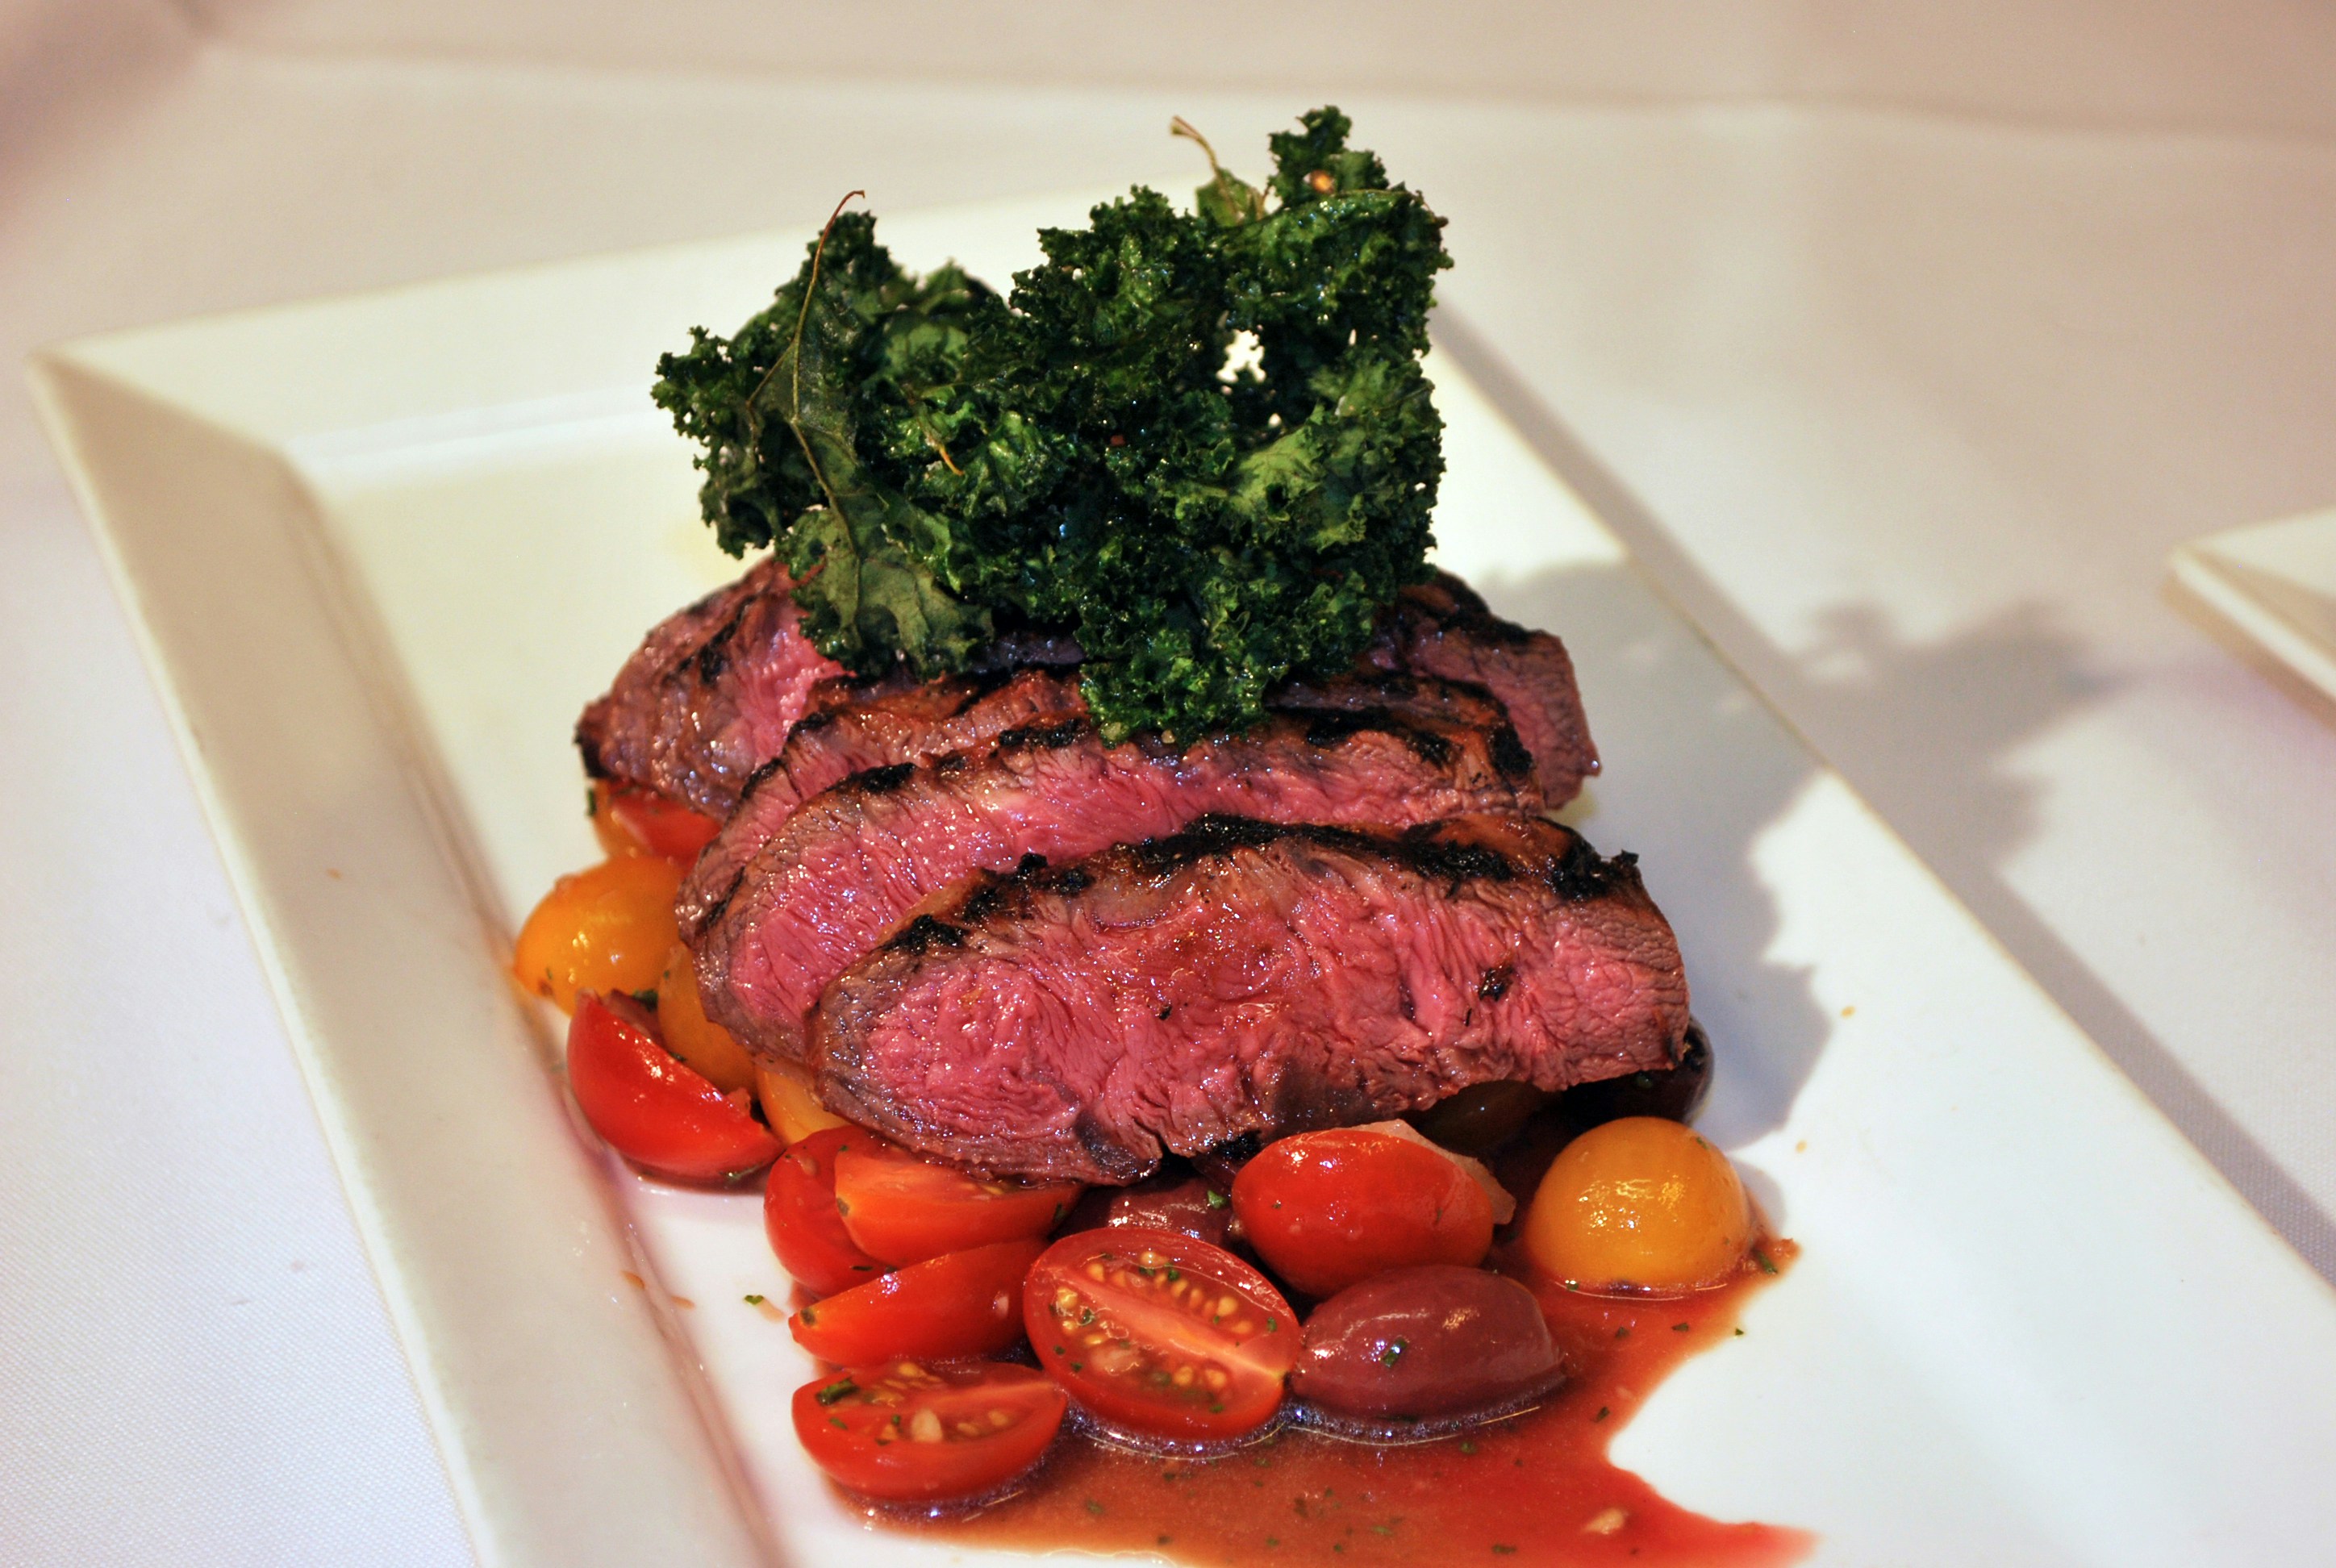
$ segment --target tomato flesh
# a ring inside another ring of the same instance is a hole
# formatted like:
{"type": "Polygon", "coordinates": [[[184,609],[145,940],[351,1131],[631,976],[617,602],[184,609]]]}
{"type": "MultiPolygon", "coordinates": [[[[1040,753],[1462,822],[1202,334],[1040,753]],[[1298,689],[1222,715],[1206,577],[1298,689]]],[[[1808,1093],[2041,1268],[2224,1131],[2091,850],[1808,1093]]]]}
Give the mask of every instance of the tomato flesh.
{"type": "Polygon", "coordinates": [[[689,1181],[734,1181],[771,1163],[781,1150],[768,1130],[714,1084],[665,1050],[648,1024],[647,1015],[627,998],[610,1001],[589,990],[579,996],[569,1033],[568,1068],[571,1090],[589,1124],[617,1152],[659,1174],[689,1181]]]}
{"type": "Polygon", "coordinates": [[[560,878],[526,920],[514,945],[513,971],[521,985],[550,998],[564,1011],[573,1011],[579,991],[636,993],[656,987],[678,933],[673,906],[683,874],[682,868],[666,860],[647,857],[612,860],[581,872],[560,878]]]}
{"type": "Polygon", "coordinates": [[[1018,1343],[1023,1334],[1022,1298],[1025,1275],[1046,1244],[1036,1239],[975,1247],[912,1264],[803,1308],[790,1320],[790,1330],[802,1348],[822,1359],[839,1364],[871,1362],[887,1358],[946,1359],[993,1356],[1018,1343]]]}
{"type": "Polygon", "coordinates": [[[984,1181],[955,1168],[934,1164],[871,1136],[836,1155],[835,1193],[846,1229],[861,1250],[889,1263],[904,1264],[977,1245],[1046,1235],[1066,1217],[1083,1190],[1071,1183],[1027,1184],[1017,1181],[984,1181]]]}
{"type": "Polygon", "coordinates": [[[657,793],[613,784],[604,779],[592,785],[592,819],[596,836],[610,857],[649,855],[689,865],[720,829],[720,822],[657,793]]]}
{"type": "Polygon", "coordinates": [[[1299,1135],[1275,1142],[1242,1167],[1231,1190],[1232,1207],[1251,1246],[1284,1281],[1310,1295],[1325,1298],[1386,1270],[1427,1264],[1476,1265],[1489,1250],[1494,1225],[1489,1198],[1465,1169],[1432,1146],[1368,1129],[1344,1128],[1299,1135]]]}
{"type": "Polygon", "coordinates": [[[1285,1378],[1302,1348],[1299,1325],[1284,1298],[1260,1272],[1220,1248],[1180,1232],[1129,1226],[1076,1233],[1055,1243],[1032,1265],[1024,1291],[1024,1320],[1042,1368],[1103,1421],[1135,1434],[1177,1440],[1207,1440],[1238,1437],[1265,1424],[1279,1408],[1285,1378]]]}
{"type": "Polygon", "coordinates": [[[1024,1367],[997,1364],[931,1367],[906,1359],[852,1367],[797,1389],[791,1408],[797,1434],[811,1459],[836,1483],[867,1496],[883,1501],[929,1503],[961,1499],[994,1490],[1037,1463],[1055,1437],[1067,1407],[1064,1393],[1045,1376],[1024,1367]]]}
{"type": "Polygon", "coordinates": [[[874,1137],[856,1128],[838,1127],[814,1133],[789,1145],[774,1164],[764,1191],[765,1233],[783,1268],[814,1295],[830,1296],[871,1281],[885,1271],[885,1265],[858,1248],[846,1231],[836,1205],[834,1163],[837,1152],[874,1137]]]}

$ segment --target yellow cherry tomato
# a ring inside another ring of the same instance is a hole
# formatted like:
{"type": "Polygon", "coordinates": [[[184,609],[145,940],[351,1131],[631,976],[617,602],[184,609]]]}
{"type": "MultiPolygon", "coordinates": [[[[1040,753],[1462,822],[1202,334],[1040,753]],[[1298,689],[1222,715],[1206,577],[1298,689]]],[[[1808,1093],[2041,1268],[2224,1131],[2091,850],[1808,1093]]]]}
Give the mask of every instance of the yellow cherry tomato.
{"type": "Polygon", "coordinates": [[[579,990],[638,992],[655,989],[678,934],[673,906],[684,872],[681,866],[662,858],[644,856],[614,860],[560,880],[527,920],[514,946],[513,972],[521,985],[572,1012],[579,990]]]}
{"type": "Polygon", "coordinates": [[[1688,1290],[1720,1283],[1740,1265],[1753,1239],[1753,1212],[1740,1180],[1728,1158],[1686,1125],[1657,1117],[1630,1117],[1604,1124],[1580,1135],[1559,1154],[1533,1198],[1521,1235],[1526,1256],[1537,1268],[1582,1290],[1688,1290]]]}
{"type": "Polygon", "coordinates": [[[791,1145],[823,1129],[851,1125],[821,1105],[808,1071],[797,1065],[759,1060],[754,1063],[758,1098],[769,1125],[785,1144],[791,1145]]]}
{"type": "Polygon", "coordinates": [[[667,1049],[727,1093],[755,1088],[755,1068],[751,1056],[725,1027],[709,1019],[703,1008],[692,956],[684,944],[673,945],[657,985],[658,1027],[667,1049]]]}

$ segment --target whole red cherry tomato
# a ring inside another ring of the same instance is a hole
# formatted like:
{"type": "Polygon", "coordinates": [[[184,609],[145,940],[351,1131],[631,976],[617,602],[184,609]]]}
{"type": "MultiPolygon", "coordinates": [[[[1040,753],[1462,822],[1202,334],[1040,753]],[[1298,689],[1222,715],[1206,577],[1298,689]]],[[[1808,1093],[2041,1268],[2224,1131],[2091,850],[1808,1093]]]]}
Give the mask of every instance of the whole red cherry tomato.
{"type": "Polygon", "coordinates": [[[662,794],[598,781],[592,787],[592,816],[595,834],[610,856],[649,855],[689,865],[720,829],[720,823],[662,794]]]}
{"type": "Polygon", "coordinates": [[[876,1142],[874,1135],[850,1126],[818,1131],[789,1146],[774,1165],[764,1196],[766,1235],[779,1261],[793,1278],[817,1295],[831,1296],[872,1281],[884,1272],[886,1266],[860,1249],[846,1232],[836,1204],[834,1162],[837,1153],[861,1142],[876,1142]]]}
{"type": "Polygon", "coordinates": [[[1046,1245],[1036,1239],[976,1247],[910,1265],[803,1308],[790,1320],[791,1332],[802,1348],[823,1360],[842,1364],[869,1362],[885,1358],[948,1359],[988,1356],[1002,1352],[1019,1341],[1023,1332],[1022,1296],[1025,1273],[1046,1245]]]}
{"type": "Polygon", "coordinates": [[[1028,1184],[1017,1180],[984,1181],[956,1168],[930,1162],[871,1136],[838,1152],[835,1162],[835,1193],[845,1228],[860,1249],[886,1262],[903,1264],[988,1242],[1044,1236],[1067,1217],[1082,1189],[1070,1183],[1028,1184]]]}
{"type": "Polygon", "coordinates": [[[1251,1245],[1285,1281],[1311,1296],[1326,1297],[1388,1269],[1434,1263],[1475,1265],[1489,1249],[1494,1225],[1490,1200],[1465,1171],[1434,1147],[1358,1127],[1298,1135],[1271,1144],[1241,1169],[1231,1188],[1231,1203],[1251,1245]]]}
{"type": "Polygon", "coordinates": [[[618,1153],[659,1174],[692,1181],[735,1180],[771,1163],[780,1151],[778,1142],[745,1107],[662,1047],[646,1012],[628,998],[605,998],[589,990],[579,994],[569,1033],[568,1068],[570,1087],[589,1125],[618,1153]]]}
{"type": "Polygon", "coordinates": [[[1299,1324],[1284,1299],[1257,1270],[1220,1248],[1180,1232],[1126,1225],[1079,1232],[1056,1242],[1032,1265],[1024,1290],[1024,1320],[1041,1367],[1102,1420],[1138,1434],[1183,1441],[1230,1437],[1253,1430],[1273,1416],[1303,1342],[1299,1324]]]}
{"type": "Polygon", "coordinates": [[[1039,1461],[1061,1424],[1067,1404],[1062,1390],[1043,1375],[1024,1367],[992,1363],[931,1367],[906,1359],[848,1368],[802,1387],[793,1397],[792,1412],[796,1431],[811,1458],[836,1483],[868,1496],[886,1501],[928,1503],[967,1498],[998,1488],[1039,1461]]]}

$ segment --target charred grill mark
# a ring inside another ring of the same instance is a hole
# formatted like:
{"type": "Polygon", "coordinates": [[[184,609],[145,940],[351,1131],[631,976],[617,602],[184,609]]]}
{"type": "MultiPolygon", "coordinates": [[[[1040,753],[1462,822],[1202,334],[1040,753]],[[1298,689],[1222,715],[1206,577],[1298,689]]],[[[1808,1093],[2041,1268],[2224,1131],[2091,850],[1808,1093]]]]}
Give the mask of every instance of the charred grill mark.
{"type": "Polygon", "coordinates": [[[1476,991],[1477,998],[1488,1001],[1499,1001],[1506,993],[1514,980],[1515,968],[1514,961],[1505,961],[1485,970],[1480,979],[1476,991]]]}
{"type": "Polygon", "coordinates": [[[790,735],[816,733],[837,723],[837,709],[820,706],[804,715],[798,720],[790,735]]]}
{"type": "Polygon", "coordinates": [[[604,763],[600,754],[599,738],[596,731],[588,728],[590,714],[586,719],[579,722],[574,733],[574,741],[579,749],[586,775],[591,779],[607,779],[613,776],[604,763]]]}
{"type": "Polygon", "coordinates": [[[837,787],[871,795],[883,795],[896,792],[905,785],[917,770],[913,763],[902,763],[867,770],[853,775],[837,787]]]}
{"type": "Polygon", "coordinates": [[[1403,726],[1398,732],[1412,754],[1432,767],[1443,768],[1451,761],[1454,749],[1449,742],[1427,730],[1411,726],[1403,726]]]}
{"type": "Polygon", "coordinates": [[[1534,769],[1533,758],[1512,726],[1504,724],[1495,729],[1491,737],[1491,757],[1495,768],[1504,779],[1520,780],[1532,778],[1534,769]]]}
{"type": "Polygon", "coordinates": [[[728,646],[755,602],[756,595],[743,596],[723,625],[701,646],[696,654],[678,667],[676,673],[695,668],[699,682],[710,686],[717,681],[729,666],[728,646]]]}
{"type": "Polygon", "coordinates": [[[1606,896],[1621,886],[1636,886],[1639,882],[1636,854],[1625,851],[1610,859],[1603,858],[1578,834],[1573,834],[1564,852],[1554,860],[1547,872],[1547,881],[1554,891],[1569,901],[1584,901],[1606,896]]]}
{"type": "Polygon", "coordinates": [[[740,805],[744,805],[770,777],[782,771],[786,754],[784,750],[780,754],[755,766],[745,779],[740,793],[740,805]]]}
{"type": "Polygon", "coordinates": [[[962,772],[969,766],[969,759],[962,753],[949,753],[934,759],[932,763],[932,770],[937,775],[947,777],[962,772]]]}
{"type": "Polygon", "coordinates": [[[1387,847],[1388,857],[1405,865],[1425,880],[1448,882],[1455,892],[1466,882],[1480,881],[1504,882],[1514,880],[1518,871],[1514,862],[1499,851],[1483,844],[1448,842],[1415,831],[1387,847]]]}
{"type": "Polygon", "coordinates": [[[1383,710],[1340,711],[1328,710],[1311,715],[1303,739],[1308,747],[1327,749],[1339,745],[1363,730],[1386,727],[1387,716],[1383,710]]]}
{"type": "Polygon", "coordinates": [[[1085,719],[1073,719],[1048,726],[1024,726],[1000,732],[995,743],[998,753],[1025,749],[1050,750],[1062,748],[1076,743],[1093,730],[1085,719]]]}
{"type": "Polygon", "coordinates": [[[930,915],[920,915],[885,942],[882,950],[901,952],[913,956],[921,955],[936,944],[951,948],[961,948],[966,942],[966,933],[961,928],[946,923],[930,915]]]}

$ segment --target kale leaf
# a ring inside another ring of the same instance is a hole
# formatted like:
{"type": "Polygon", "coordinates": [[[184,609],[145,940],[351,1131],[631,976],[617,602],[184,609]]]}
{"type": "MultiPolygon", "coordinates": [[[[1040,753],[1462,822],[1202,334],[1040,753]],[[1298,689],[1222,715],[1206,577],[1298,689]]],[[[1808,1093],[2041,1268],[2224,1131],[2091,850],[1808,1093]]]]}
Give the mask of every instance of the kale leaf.
{"type": "Polygon", "coordinates": [[[1261,190],[1217,167],[1189,213],[1144,188],[1092,210],[1087,229],[1043,230],[1044,264],[1017,275],[1005,299],[951,265],[916,278],[876,242],[871,217],[841,211],[771,305],[727,340],[696,329],[688,351],[661,358],[656,398],[702,452],[702,510],[729,551],[775,545],[796,578],[808,633],[828,655],[865,674],[903,659],[920,675],[960,667],[998,630],[1033,627],[1077,638],[1089,706],[1113,739],[1141,729],[1188,736],[1254,721],[1269,687],[1292,675],[1328,676],[1350,665],[1397,590],[1422,577],[1441,462],[1440,424],[1420,364],[1436,272],[1447,265],[1438,217],[1347,139],[1348,121],[1329,107],[1270,140],[1277,168],[1261,190]]]}

